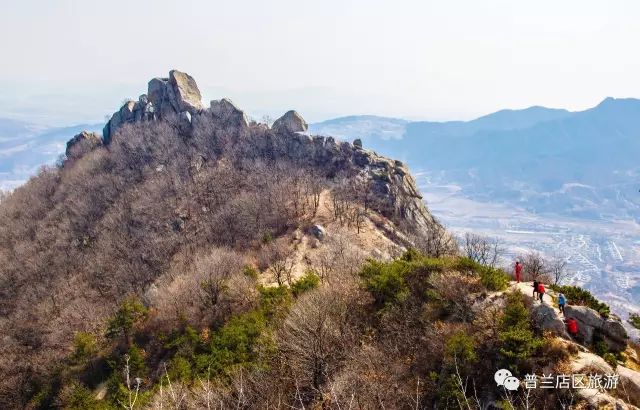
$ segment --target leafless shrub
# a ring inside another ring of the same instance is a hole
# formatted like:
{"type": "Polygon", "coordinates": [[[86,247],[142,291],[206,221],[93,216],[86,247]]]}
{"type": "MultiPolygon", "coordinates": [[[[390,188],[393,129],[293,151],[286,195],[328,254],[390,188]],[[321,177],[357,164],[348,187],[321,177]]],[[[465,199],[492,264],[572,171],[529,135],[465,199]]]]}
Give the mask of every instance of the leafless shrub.
{"type": "Polygon", "coordinates": [[[194,324],[209,324],[213,322],[221,323],[232,314],[245,311],[254,305],[256,297],[255,287],[252,279],[243,274],[244,260],[238,253],[225,249],[217,248],[206,254],[196,256],[194,262],[183,267],[184,271],[170,279],[156,290],[152,301],[162,314],[159,318],[175,324],[182,319],[186,319],[194,324]]]}
{"type": "Polygon", "coordinates": [[[273,242],[266,245],[262,250],[260,254],[260,267],[263,269],[268,269],[274,281],[280,286],[287,284],[291,284],[293,279],[292,275],[295,262],[291,254],[289,247],[283,242],[273,242]]]}
{"type": "Polygon", "coordinates": [[[412,235],[412,240],[415,247],[426,255],[433,257],[442,257],[448,255],[453,255],[457,254],[458,245],[454,237],[440,223],[435,222],[426,230],[412,235]]]}
{"type": "Polygon", "coordinates": [[[292,375],[305,397],[309,395],[314,397],[321,393],[322,388],[340,365],[347,351],[354,342],[354,328],[349,320],[350,310],[345,295],[338,291],[326,287],[322,287],[314,291],[305,294],[291,310],[277,335],[281,353],[286,360],[292,375]]]}
{"type": "Polygon", "coordinates": [[[549,273],[552,278],[555,285],[561,285],[568,275],[568,272],[566,268],[567,264],[566,259],[556,256],[548,262],[549,266],[549,273]]]}
{"type": "Polygon", "coordinates": [[[462,248],[462,252],[465,256],[478,263],[489,266],[494,267],[498,264],[500,257],[503,253],[503,249],[498,239],[494,238],[493,239],[479,235],[467,232],[464,236],[461,244],[462,248]]]}
{"type": "Polygon", "coordinates": [[[522,262],[523,268],[523,277],[525,280],[532,281],[536,280],[545,282],[549,282],[550,277],[549,276],[550,272],[549,263],[544,259],[540,253],[535,252],[531,252],[519,258],[522,262]]]}
{"type": "Polygon", "coordinates": [[[437,293],[444,304],[443,308],[457,320],[468,322],[472,321],[474,317],[474,313],[471,308],[473,304],[473,295],[480,291],[482,288],[477,278],[465,275],[455,272],[433,273],[429,279],[429,283],[437,293]]]}

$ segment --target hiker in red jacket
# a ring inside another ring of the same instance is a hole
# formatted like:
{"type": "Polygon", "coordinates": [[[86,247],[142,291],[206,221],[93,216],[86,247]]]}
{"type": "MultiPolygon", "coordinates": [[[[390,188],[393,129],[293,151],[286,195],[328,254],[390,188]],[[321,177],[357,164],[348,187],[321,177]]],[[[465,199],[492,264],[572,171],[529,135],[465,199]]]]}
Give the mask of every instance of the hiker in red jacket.
{"type": "Polygon", "coordinates": [[[541,282],[539,283],[538,284],[538,293],[540,302],[543,303],[543,297],[545,292],[545,288],[542,282],[541,282]]]}
{"type": "Polygon", "coordinates": [[[521,279],[521,277],[522,265],[518,262],[520,261],[516,261],[515,268],[515,278],[517,283],[520,283],[521,279]]]}
{"type": "Polygon", "coordinates": [[[572,337],[576,337],[578,332],[578,330],[577,321],[573,318],[569,318],[566,323],[568,332],[572,337]]]}

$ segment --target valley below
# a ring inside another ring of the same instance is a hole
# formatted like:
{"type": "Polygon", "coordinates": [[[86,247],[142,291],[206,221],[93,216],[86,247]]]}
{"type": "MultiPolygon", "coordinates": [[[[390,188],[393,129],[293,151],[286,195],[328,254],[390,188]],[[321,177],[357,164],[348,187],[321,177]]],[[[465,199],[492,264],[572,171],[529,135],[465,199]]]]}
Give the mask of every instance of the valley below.
{"type": "Polygon", "coordinates": [[[567,262],[567,274],[563,282],[584,287],[609,304],[614,312],[625,319],[629,313],[640,313],[640,273],[637,268],[640,263],[640,225],[633,220],[573,218],[549,213],[536,213],[512,204],[479,201],[470,198],[461,186],[454,184],[434,183],[427,172],[416,172],[419,186],[431,210],[450,230],[459,235],[472,232],[499,239],[504,248],[503,264],[510,265],[519,256],[531,250],[537,251],[545,256],[564,258],[567,262]]]}

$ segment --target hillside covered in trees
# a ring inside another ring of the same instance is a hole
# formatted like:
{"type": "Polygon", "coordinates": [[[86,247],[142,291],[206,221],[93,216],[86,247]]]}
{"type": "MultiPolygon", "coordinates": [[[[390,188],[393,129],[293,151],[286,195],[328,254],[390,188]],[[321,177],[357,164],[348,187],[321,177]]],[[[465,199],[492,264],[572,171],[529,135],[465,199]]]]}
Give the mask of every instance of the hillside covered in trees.
{"type": "MultiPolygon", "coordinates": [[[[520,373],[564,372],[582,348],[535,320],[535,303],[511,285],[509,276],[482,253],[464,251],[429,212],[405,164],[364,149],[360,141],[340,142],[328,137],[308,136],[306,122],[292,110],[270,125],[254,122],[228,100],[213,101],[205,108],[194,80],[186,74],[173,70],[168,78],[151,79],[147,94],[125,104],[109,120],[102,135],[81,132],[68,143],[65,157],[54,167],[47,168],[0,201],[0,375],[0,408],[134,409],[141,408],[201,409],[220,408],[552,408],[577,406],[582,400],[571,390],[510,392],[496,385],[492,376],[499,367],[520,373]]],[[[633,366],[635,349],[608,343],[595,339],[610,364],[633,366]]],[[[632,393],[606,393],[626,403],[639,399],[632,393]]]]}

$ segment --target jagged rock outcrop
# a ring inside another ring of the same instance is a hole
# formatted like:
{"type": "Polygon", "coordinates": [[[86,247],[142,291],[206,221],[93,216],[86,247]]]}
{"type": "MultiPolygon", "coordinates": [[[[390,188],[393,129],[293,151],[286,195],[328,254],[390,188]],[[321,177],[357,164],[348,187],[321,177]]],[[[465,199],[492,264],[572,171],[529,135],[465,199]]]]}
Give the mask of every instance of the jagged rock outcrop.
{"type": "Polygon", "coordinates": [[[148,93],[141,95],[138,101],[128,101],[112,116],[103,129],[103,141],[108,144],[116,130],[126,123],[163,119],[169,121],[177,122],[182,129],[188,124],[185,120],[189,118],[189,125],[191,116],[201,111],[203,107],[201,100],[201,94],[194,79],[190,75],[173,69],[167,78],[155,78],[148,82],[148,93]]]}
{"type": "Polygon", "coordinates": [[[102,138],[96,133],[84,131],[76,135],[70,140],[66,144],[65,156],[69,159],[73,159],[78,158],[97,147],[102,145],[102,138]]]}
{"type": "Polygon", "coordinates": [[[286,132],[290,133],[301,132],[306,132],[308,129],[308,125],[306,121],[302,118],[303,117],[294,110],[290,110],[281,117],[276,120],[272,125],[272,129],[277,132],[286,132]]]}
{"type": "Polygon", "coordinates": [[[169,78],[170,87],[173,91],[178,112],[186,112],[193,113],[203,109],[201,94],[193,77],[185,73],[175,70],[171,70],[169,78]]]}
{"type": "Polygon", "coordinates": [[[212,100],[210,103],[210,111],[212,116],[227,125],[242,127],[247,127],[249,123],[246,115],[243,111],[236,107],[232,101],[226,98],[219,100],[212,100]]]}
{"type": "Polygon", "coordinates": [[[573,317],[578,323],[578,338],[588,345],[593,343],[596,332],[600,334],[610,350],[617,351],[623,351],[626,347],[628,336],[622,324],[619,320],[603,318],[598,312],[585,306],[576,306],[570,305],[565,307],[565,317],[569,318],[573,317]]]}
{"type": "Polygon", "coordinates": [[[300,114],[291,110],[275,121],[270,129],[264,124],[249,123],[246,114],[228,99],[212,100],[209,108],[203,108],[199,89],[194,79],[187,74],[173,69],[167,78],[155,78],[149,81],[147,93],[140,96],[139,101],[128,101],[115,113],[104,127],[103,138],[104,144],[108,145],[118,129],[125,124],[146,121],[166,121],[179,128],[183,134],[190,135],[201,117],[210,118],[216,126],[227,130],[236,135],[241,131],[243,135],[251,135],[250,149],[255,157],[268,156],[286,157],[292,160],[321,168],[329,174],[338,174],[344,172],[357,175],[376,196],[382,214],[399,216],[411,227],[418,231],[432,228],[437,223],[427,209],[406,166],[400,161],[389,159],[363,148],[360,139],[351,144],[330,137],[306,135],[308,124],[300,114]]]}

